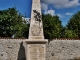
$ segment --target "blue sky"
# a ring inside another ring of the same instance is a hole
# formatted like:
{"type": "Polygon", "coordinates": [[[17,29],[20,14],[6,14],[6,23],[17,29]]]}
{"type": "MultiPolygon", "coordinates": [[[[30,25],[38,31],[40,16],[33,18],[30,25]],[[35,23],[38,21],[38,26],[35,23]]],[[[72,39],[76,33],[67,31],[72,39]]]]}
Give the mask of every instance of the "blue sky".
{"type": "MultiPolygon", "coordinates": [[[[70,17],[79,10],[80,10],[80,0],[41,0],[41,8],[43,13],[46,14],[51,14],[53,17],[53,15],[57,15],[60,17],[60,21],[61,20],[63,25],[65,26],[69,20],[70,17]]],[[[31,12],[32,0],[0,0],[0,10],[4,10],[11,7],[16,7],[17,9],[17,11],[18,9],[20,13],[21,12],[24,16],[26,12],[27,19],[28,18],[30,18],[31,14],[31,12]]]]}

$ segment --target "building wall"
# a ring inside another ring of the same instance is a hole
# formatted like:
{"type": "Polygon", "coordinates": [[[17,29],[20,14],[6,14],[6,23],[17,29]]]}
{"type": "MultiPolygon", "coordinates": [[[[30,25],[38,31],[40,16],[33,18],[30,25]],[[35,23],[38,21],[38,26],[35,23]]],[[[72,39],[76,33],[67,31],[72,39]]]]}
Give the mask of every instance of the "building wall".
{"type": "MultiPolygon", "coordinates": [[[[52,41],[48,40],[50,41],[46,44],[46,60],[70,60],[75,58],[79,58],[80,56],[80,40],[50,40],[52,41]]],[[[26,40],[24,39],[0,39],[0,60],[26,60],[25,55],[25,51],[28,49],[25,49],[26,44],[25,43],[26,40]]]]}

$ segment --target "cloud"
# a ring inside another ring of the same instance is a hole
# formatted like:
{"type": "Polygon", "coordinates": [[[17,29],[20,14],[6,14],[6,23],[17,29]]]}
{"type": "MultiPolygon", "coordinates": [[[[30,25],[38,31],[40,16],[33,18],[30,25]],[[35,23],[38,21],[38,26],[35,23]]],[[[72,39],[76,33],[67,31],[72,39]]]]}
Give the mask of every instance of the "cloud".
{"type": "Polygon", "coordinates": [[[47,10],[48,9],[48,5],[44,3],[41,3],[41,9],[43,10],[47,10]]]}
{"type": "Polygon", "coordinates": [[[44,3],[41,3],[41,9],[44,10],[44,14],[49,14],[53,16],[54,14],[55,16],[55,10],[51,9],[48,10],[48,5],[44,3]]]}
{"type": "Polygon", "coordinates": [[[43,13],[45,14],[49,14],[53,16],[54,14],[55,16],[55,10],[48,10],[43,13]]]}
{"type": "Polygon", "coordinates": [[[59,14],[56,15],[62,18],[65,17],[63,15],[59,14]]]}
{"type": "Polygon", "coordinates": [[[66,8],[75,7],[80,5],[79,0],[41,0],[41,2],[48,4],[52,4],[54,7],[59,8],[66,8]]]}
{"type": "Polygon", "coordinates": [[[72,15],[73,13],[68,12],[64,15],[72,15]]]}
{"type": "Polygon", "coordinates": [[[64,14],[56,14],[61,18],[67,18],[65,17],[69,16],[73,15],[73,13],[67,12],[64,14]]]}

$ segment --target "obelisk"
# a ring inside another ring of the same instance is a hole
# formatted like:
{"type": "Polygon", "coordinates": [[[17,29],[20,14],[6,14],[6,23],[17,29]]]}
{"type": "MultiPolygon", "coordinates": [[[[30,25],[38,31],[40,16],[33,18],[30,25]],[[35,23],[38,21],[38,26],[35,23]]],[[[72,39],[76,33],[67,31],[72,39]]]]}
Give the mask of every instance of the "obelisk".
{"type": "Polygon", "coordinates": [[[40,0],[32,0],[32,5],[31,18],[30,23],[29,34],[29,38],[26,42],[27,44],[25,48],[27,49],[26,52],[27,50],[26,55],[26,60],[45,60],[46,56],[46,45],[47,41],[48,40],[44,39],[43,28],[42,22],[41,9],[40,0]]]}
{"type": "Polygon", "coordinates": [[[44,39],[43,32],[42,17],[41,14],[41,9],[40,0],[32,0],[32,5],[31,18],[30,24],[29,35],[29,39],[44,39]]]}

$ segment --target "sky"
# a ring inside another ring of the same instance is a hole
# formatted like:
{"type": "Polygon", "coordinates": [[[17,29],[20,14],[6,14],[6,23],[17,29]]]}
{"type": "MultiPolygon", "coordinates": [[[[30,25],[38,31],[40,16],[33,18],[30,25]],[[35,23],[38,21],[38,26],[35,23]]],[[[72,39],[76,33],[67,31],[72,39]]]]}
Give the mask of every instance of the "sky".
{"type": "MultiPolygon", "coordinates": [[[[57,15],[58,15],[61,21],[62,21],[62,25],[65,26],[66,26],[67,23],[73,14],[74,14],[78,11],[80,10],[80,0],[41,0],[41,9],[42,13],[47,14],[51,14],[52,16],[57,15]]],[[[32,0],[0,0],[0,10],[4,10],[12,7],[16,7],[17,10],[19,10],[19,12],[23,14],[24,16],[25,14],[27,18],[30,18],[31,16],[31,10],[32,4],[32,0]]]]}

